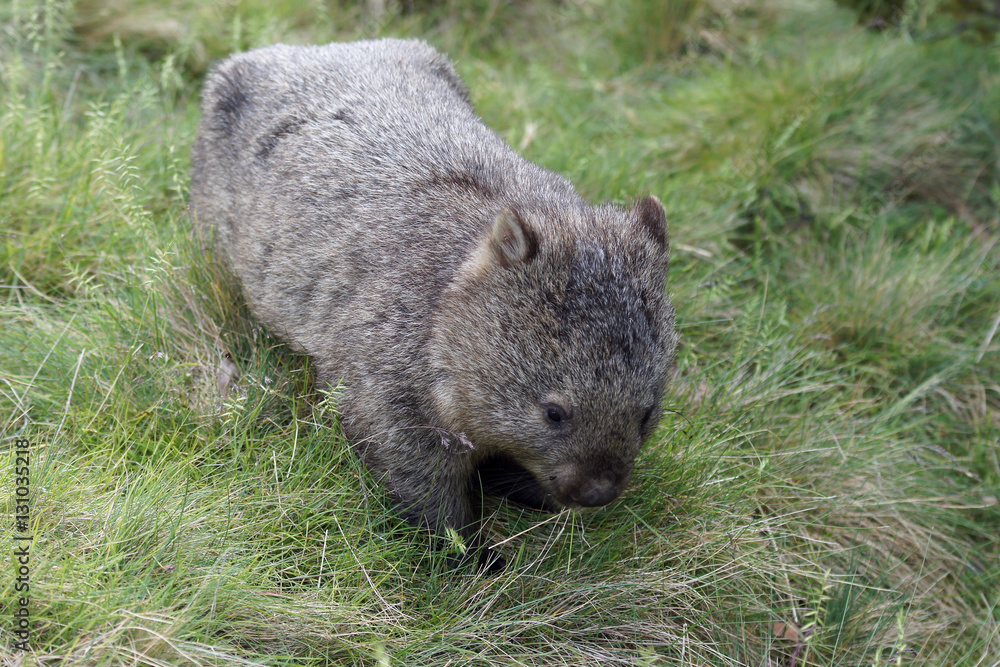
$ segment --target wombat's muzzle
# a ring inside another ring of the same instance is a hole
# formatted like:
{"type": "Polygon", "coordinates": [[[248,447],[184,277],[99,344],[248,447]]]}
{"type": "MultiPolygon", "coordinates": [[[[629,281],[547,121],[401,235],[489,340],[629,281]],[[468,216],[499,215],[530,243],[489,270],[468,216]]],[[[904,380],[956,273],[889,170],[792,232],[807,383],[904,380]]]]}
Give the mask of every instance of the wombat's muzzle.
{"type": "Polygon", "coordinates": [[[582,507],[598,507],[606,505],[618,497],[621,491],[619,476],[609,470],[599,475],[585,479],[575,491],[570,493],[571,498],[582,507]]]}

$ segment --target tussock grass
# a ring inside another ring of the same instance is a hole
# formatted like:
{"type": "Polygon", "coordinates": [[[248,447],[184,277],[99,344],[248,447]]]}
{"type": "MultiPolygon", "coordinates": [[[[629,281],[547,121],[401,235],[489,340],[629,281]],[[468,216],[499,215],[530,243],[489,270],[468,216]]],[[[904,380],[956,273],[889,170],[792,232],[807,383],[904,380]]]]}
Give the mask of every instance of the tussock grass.
{"type": "MultiPolygon", "coordinates": [[[[121,665],[494,664],[803,665],[993,665],[1000,654],[1000,463],[1000,254],[998,248],[1000,85],[997,48],[947,39],[925,44],[897,34],[871,35],[830,2],[645,2],[376,4],[52,2],[5,5],[0,33],[0,404],[3,470],[14,469],[13,439],[32,440],[32,649],[22,657],[5,619],[0,625],[0,664],[121,665]],[[401,524],[338,430],[337,394],[311,385],[308,359],[288,352],[252,320],[236,286],[192,235],[187,211],[188,151],[196,129],[198,89],[207,65],[235,48],[377,35],[425,36],[455,56],[483,117],[527,157],[570,176],[590,199],[627,200],[654,191],[668,207],[673,245],[671,281],[683,341],[665,418],[645,449],[630,492],[608,509],[548,516],[484,498],[489,533],[508,557],[508,570],[491,578],[451,567],[422,532],[401,524]],[[661,32],[648,17],[669,10],[681,18],[661,32]]],[[[6,567],[0,595],[14,599],[14,570],[6,567]]],[[[13,488],[6,475],[0,503],[13,516],[13,488]]]]}

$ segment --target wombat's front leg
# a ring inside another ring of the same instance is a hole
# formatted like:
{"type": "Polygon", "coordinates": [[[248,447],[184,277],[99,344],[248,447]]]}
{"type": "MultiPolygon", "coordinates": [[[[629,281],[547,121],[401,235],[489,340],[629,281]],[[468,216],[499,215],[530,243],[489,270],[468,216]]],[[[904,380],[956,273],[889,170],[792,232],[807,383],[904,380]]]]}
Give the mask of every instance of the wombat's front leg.
{"type": "Polygon", "coordinates": [[[394,493],[396,509],[402,517],[412,524],[427,528],[440,535],[447,535],[449,528],[465,539],[475,534],[477,527],[475,523],[468,491],[468,478],[442,466],[425,470],[413,470],[411,465],[392,467],[388,472],[388,482],[394,493]]]}
{"type": "Polygon", "coordinates": [[[396,509],[402,517],[412,524],[430,529],[438,538],[445,549],[452,551],[456,548],[452,537],[456,534],[464,543],[465,553],[454,560],[458,563],[475,558],[480,566],[495,572],[503,567],[503,559],[482,540],[479,534],[480,526],[470,496],[470,482],[473,468],[467,455],[462,453],[442,452],[436,442],[433,455],[426,450],[417,449],[423,456],[414,454],[397,462],[387,470],[388,483],[393,492],[396,509]]]}

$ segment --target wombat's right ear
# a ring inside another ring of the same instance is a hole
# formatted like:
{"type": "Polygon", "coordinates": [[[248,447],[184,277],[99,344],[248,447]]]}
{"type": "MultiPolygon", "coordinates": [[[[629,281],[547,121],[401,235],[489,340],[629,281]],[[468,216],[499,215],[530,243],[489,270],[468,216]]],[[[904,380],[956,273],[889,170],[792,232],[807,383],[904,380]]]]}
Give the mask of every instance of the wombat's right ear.
{"type": "Polygon", "coordinates": [[[668,249],[667,225],[665,211],[659,199],[653,195],[649,195],[635,206],[634,212],[641,230],[649,234],[665,253],[668,249]]]}
{"type": "Polygon", "coordinates": [[[506,267],[510,267],[530,262],[536,255],[538,248],[538,239],[536,234],[518,214],[512,209],[504,209],[496,216],[489,240],[489,249],[491,258],[494,263],[506,267]]]}

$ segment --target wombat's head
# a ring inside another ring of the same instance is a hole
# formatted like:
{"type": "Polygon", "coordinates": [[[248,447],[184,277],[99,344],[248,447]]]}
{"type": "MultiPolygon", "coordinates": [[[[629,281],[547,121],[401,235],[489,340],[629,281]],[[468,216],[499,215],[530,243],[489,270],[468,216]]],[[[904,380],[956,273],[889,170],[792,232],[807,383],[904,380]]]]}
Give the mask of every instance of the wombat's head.
{"type": "Polygon", "coordinates": [[[502,455],[525,467],[557,502],[570,507],[606,505],[618,496],[629,479],[637,455],[659,420],[661,399],[672,367],[676,341],[674,313],[665,288],[668,253],[665,213],[659,201],[652,195],[627,212],[617,207],[504,210],[443,294],[435,317],[431,355],[436,376],[432,393],[439,416],[453,431],[466,433],[481,456],[502,455]]]}

